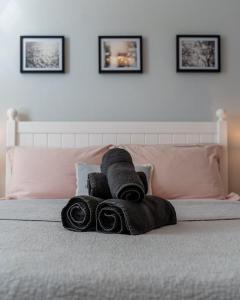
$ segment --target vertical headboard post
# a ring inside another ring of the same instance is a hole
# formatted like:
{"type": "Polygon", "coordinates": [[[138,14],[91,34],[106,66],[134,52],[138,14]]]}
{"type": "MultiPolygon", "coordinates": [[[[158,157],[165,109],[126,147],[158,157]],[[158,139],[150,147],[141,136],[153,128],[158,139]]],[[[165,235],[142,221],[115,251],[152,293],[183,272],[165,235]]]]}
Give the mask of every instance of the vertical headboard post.
{"type": "Polygon", "coordinates": [[[227,117],[226,113],[223,109],[219,109],[216,111],[217,123],[217,143],[223,146],[223,157],[221,161],[221,165],[220,167],[225,189],[225,192],[228,193],[228,145],[228,136],[227,117]]]}
{"type": "MultiPolygon", "coordinates": [[[[7,110],[7,116],[6,133],[6,146],[8,147],[15,146],[16,144],[17,125],[17,116],[18,114],[16,110],[12,108],[11,108],[7,110]]],[[[8,183],[10,182],[11,174],[11,169],[9,161],[9,160],[6,156],[6,173],[5,175],[6,185],[5,194],[7,191],[8,183]]]]}
{"type": "Polygon", "coordinates": [[[11,108],[7,110],[7,128],[6,143],[7,147],[14,146],[16,145],[16,131],[17,121],[16,123],[17,114],[18,114],[16,110],[12,108],[11,108]]]}

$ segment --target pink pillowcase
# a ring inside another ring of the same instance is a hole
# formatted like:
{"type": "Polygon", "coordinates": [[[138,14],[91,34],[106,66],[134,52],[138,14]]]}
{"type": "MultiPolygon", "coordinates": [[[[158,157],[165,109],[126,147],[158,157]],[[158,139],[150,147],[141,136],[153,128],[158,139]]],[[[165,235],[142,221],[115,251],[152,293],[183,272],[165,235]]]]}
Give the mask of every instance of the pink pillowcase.
{"type": "Polygon", "coordinates": [[[75,164],[79,162],[94,164],[100,164],[103,155],[108,151],[111,146],[95,146],[76,149],[63,149],[59,148],[55,149],[50,148],[22,147],[9,148],[8,153],[12,169],[12,176],[9,188],[6,197],[9,199],[15,199],[24,198],[26,199],[69,198],[75,195],[76,185],[75,164]]]}
{"type": "MultiPolygon", "coordinates": [[[[121,147],[129,151],[133,158],[135,164],[152,164],[154,168],[152,180],[152,194],[158,196],[169,199],[183,198],[187,199],[194,198],[214,198],[223,199],[226,197],[219,169],[219,160],[222,150],[221,146],[215,145],[184,146],[164,145],[123,145],[121,147]]],[[[20,147],[11,148],[8,151],[12,169],[12,176],[10,185],[7,194],[7,199],[16,199],[23,198],[27,199],[40,198],[69,198],[75,195],[76,186],[75,163],[101,164],[102,156],[111,148],[111,144],[107,146],[97,146],[75,149],[63,149],[20,147]]]]}
{"type": "Polygon", "coordinates": [[[169,199],[176,199],[207,198],[211,198],[224,199],[226,196],[224,190],[223,184],[219,169],[219,160],[222,151],[222,147],[218,145],[186,145],[182,146],[172,145],[124,145],[120,147],[129,151],[133,158],[135,164],[144,164],[149,163],[153,165],[154,167],[152,182],[152,193],[157,196],[169,199]]]}

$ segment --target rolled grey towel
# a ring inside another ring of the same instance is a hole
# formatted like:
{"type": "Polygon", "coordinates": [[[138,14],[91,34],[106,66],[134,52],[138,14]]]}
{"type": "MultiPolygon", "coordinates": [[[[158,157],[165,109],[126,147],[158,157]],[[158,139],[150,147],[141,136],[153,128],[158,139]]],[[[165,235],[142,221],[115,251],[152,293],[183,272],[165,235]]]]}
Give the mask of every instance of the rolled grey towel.
{"type": "Polygon", "coordinates": [[[99,204],[104,200],[99,198],[88,196],[77,196],[70,199],[66,206],[62,209],[61,216],[63,227],[69,230],[76,231],[96,231],[96,218],[95,214],[98,203],[99,204]]]}
{"type": "Polygon", "coordinates": [[[143,183],[145,195],[146,194],[148,193],[148,181],[145,173],[141,171],[142,172],[137,172],[138,175],[142,183],[143,183]]]}
{"type": "Polygon", "coordinates": [[[112,199],[106,200],[99,204],[96,211],[96,229],[98,232],[109,233],[114,233],[136,235],[142,234],[157,228],[168,225],[173,225],[177,223],[177,219],[175,210],[171,203],[164,199],[153,196],[146,196],[141,203],[135,203],[130,201],[126,201],[121,199],[112,199]]]}
{"type": "Polygon", "coordinates": [[[90,196],[99,197],[97,198],[107,199],[112,198],[112,197],[108,184],[106,176],[102,173],[98,173],[94,172],[96,173],[89,173],[88,176],[87,187],[88,185],[88,193],[90,196]]]}
{"type": "Polygon", "coordinates": [[[133,164],[131,156],[125,149],[115,148],[108,151],[103,157],[101,165],[101,171],[107,178],[108,184],[113,198],[120,199],[129,200],[135,202],[140,202],[144,198],[146,190],[142,181],[137,173],[133,164]]]}
{"type": "MultiPolygon", "coordinates": [[[[112,197],[107,180],[106,176],[102,173],[98,173],[94,172],[96,173],[89,173],[88,176],[87,187],[88,185],[88,193],[91,197],[92,196],[104,199],[111,199],[112,197]]],[[[138,175],[143,184],[145,193],[145,195],[148,191],[148,184],[146,176],[144,172],[137,172],[138,175]]]]}

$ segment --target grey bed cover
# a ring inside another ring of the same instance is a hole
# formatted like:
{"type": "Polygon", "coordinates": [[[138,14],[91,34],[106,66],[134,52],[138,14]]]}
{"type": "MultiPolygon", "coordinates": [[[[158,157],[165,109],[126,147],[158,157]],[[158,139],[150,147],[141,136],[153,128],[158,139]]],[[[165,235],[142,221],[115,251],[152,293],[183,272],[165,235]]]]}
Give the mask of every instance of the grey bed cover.
{"type": "Polygon", "coordinates": [[[240,299],[240,202],[227,200],[198,200],[178,200],[172,201],[177,213],[179,221],[177,225],[160,228],[140,236],[135,236],[104,234],[92,232],[82,233],[71,232],[63,228],[60,219],[60,213],[67,200],[8,200],[0,201],[0,300],[41,300],[55,299],[78,300],[138,299],[142,300],[155,299],[171,300],[192,299],[197,300],[204,299],[217,300],[240,299]]]}

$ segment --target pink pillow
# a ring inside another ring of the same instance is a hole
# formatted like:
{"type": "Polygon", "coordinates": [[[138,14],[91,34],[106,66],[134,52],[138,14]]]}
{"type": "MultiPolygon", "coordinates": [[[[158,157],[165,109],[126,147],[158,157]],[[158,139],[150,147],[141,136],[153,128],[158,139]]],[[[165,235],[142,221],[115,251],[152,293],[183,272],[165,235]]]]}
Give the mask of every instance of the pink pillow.
{"type": "Polygon", "coordinates": [[[76,185],[75,164],[79,162],[94,164],[100,164],[103,155],[109,150],[110,146],[92,146],[90,147],[80,148],[76,149],[46,148],[19,147],[11,148],[8,151],[12,172],[11,182],[6,197],[9,199],[16,199],[23,198],[28,199],[65,198],[69,198],[75,195],[76,185]]]}
{"type": "Polygon", "coordinates": [[[132,156],[135,163],[140,164],[151,163],[154,167],[154,171],[152,179],[152,193],[157,196],[169,199],[186,198],[184,199],[197,198],[211,198],[224,199],[225,197],[224,189],[219,169],[219,160],[222,151],[222,147],[218,145],[187,145],[183,146],[171,145],[123,145],[121,147],[129,151],[132,156]]]}

